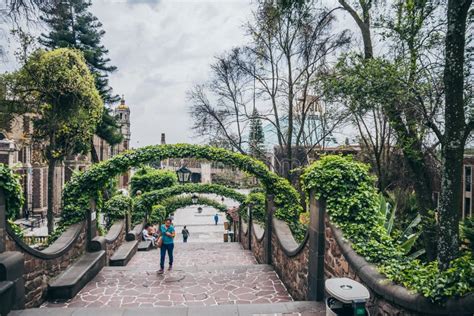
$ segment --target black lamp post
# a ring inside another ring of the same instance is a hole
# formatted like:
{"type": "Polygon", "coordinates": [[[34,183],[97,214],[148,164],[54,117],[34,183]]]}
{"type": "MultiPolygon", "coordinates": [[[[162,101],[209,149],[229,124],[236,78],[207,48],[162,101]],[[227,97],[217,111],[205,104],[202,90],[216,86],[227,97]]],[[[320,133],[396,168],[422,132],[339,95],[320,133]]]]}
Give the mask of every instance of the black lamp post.
{"type": "Polygon", "coordinates": [[[193,204],[197,204],[198,200],[198,196],[195,194],[193,194],[191,198],[193,204]]]}
{"type": "Polygon", "coordinates": [[[178,181],[182,184],[188,183],[190,180],[192,172],[187,168],[184,166],[183,166],[176,171],[176,172],[178,179],[178,181]]]}

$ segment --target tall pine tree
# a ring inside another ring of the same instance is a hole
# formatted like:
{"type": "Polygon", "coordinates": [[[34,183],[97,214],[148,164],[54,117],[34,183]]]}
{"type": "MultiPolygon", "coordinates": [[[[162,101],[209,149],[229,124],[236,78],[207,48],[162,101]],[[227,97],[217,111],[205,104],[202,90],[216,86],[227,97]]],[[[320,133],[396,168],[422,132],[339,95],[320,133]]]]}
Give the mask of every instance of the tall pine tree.
{"type": "MultiPolygon", "coordinates": [[[[117,67],[109,65],[110,59],[107,57],[108,51],[101,43],[101,39],[105,33],[99,20],[91,13],[88,10],[92,3],[90,0],[63,0],[57,2],[56,6],[52,6],[42,9],[45,15],[41,17],[42,21],[46,23],[50,30],[49,34],[42,34],[39,41],[42,45],[50,49],[63,48],[65,47],[78,49],[83,53],[87,64],[92,74],[94,75],[96,88],[99,92],[104,104],[109,104],[119,101],[119,96],[113,94],[112,88],[108,85],[108,74],[115,71],[117,67]]],[[[115,145],[121,142],[123,138],[120,132],[120,127],[113,116],[110,113],[110,109],[103,110],[102,120],[97,127],[95,134],[102,138],[111,145],[115,145]]],[[[91,156],[93,162],[98,162],[98,156],[93,145],[93,141],[91,138],[91,156]]]]}
{"type": "Polygon", "coordinates": [[[117,67],[109,65],[110,59],[107,57],[108,51],[101,43],[101,39],[105,33],[99,20],[91,13],[88,10],[92,3],[90,0],[61,0],[56,5],[43,9],[45,16],[41,18],[50,28],[49,34],[42,34],[39,41],[43,46],[51,49],[67,47],[68,48],[75,48],[83,52],[86,61],[93,75],[95,76],[96,86],[105,104],[119,101],[119,96],[113,94],[112,89],[108,83],[108,74],[115,71],[117,67]]]}
{"type": "Polygon", "coordinates": [[[263,161],[266,159],[265,152],[265,147],[264,143],[265,141],[263,129],[261,120],[258,112],[256,108],[254,108],[251,118],[250,123],[249,146],[249,154],[253,157],[263,161]]]}

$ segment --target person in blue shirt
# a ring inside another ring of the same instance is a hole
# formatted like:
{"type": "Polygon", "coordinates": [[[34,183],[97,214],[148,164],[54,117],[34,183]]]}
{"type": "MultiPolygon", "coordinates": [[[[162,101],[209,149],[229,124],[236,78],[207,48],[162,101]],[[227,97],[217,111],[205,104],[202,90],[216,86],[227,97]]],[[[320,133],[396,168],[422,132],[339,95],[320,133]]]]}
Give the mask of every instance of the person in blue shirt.
{"type": "Polygon", "coordinates": [[[215,225],[219,224],[218,223],[219,218],[217,212],[214,217],[215,225]]]}
{"type": "Polygon", "coordinates": [[[162,243],[160,251],[160,269],[157,274],[164,274],[164,268],[166,253],[168,253],[169,261],[169,271],[173,270],[172,269],[173,261],[174,240],[175,234],[175,230],[172,224],[172,220],[169,218],[165,220],[165,224],[161,225],[160,230],[162,238],[162,243]]]}

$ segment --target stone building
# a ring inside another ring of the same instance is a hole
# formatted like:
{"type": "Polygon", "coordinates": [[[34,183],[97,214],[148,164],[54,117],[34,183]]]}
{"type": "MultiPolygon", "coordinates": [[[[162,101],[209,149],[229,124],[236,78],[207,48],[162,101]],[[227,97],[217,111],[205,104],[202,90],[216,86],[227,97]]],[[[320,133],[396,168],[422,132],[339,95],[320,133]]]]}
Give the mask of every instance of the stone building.
{"type": "MultiPolygon", "coordinates": [[[[7,165],[21,175],[21,182],[25,199],[24,207],[22,216],[28,215],[45,215],[47,210],[47,181],[48,167],[40,150],[32,143],[31,136],[33,131],[32,114],[27,114],[14,118],[8,126],[0,126],[0,162],[7,165]]],[[[61,196],[64,185],[71,178],[74,173],[86,170],[91,164],[91,159],[90,155],[76,155],[67,157],[63,163],[55,169],[55,186],[53,211],[58,215],[61,209],[61,196]]],[[[105,141],[97,136],[94,136],[93,142],[100,161],[107,160],[112,156],[128,149],[130,141],[130,110],[125,104],[123,97],[120,104],[113,112],[118,118],[124,138],[123,143],[112,147],[105,141]]],[[[124,174],[120,179],[119,183],[120,187],[128,186],[128,174],[124,174]]]]}

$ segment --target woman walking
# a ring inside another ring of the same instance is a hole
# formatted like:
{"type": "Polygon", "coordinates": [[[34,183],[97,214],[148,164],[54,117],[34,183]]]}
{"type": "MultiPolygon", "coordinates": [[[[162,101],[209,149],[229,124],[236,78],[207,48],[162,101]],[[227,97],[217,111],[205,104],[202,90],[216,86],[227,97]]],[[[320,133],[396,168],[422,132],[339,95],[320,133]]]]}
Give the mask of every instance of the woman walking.
{"type": "Polygon", "coordinates": [[[172,227],[172,222],[170,218],[165,220],[165,224],[161,225],[160,229],[162,241],[160,252],[160,269],[157,274],[164,274],[164,268],[166,253],[168,253],[169,261],[169,266],[168,270],[171,271],[173,263],[173,256],[174,244],[175,230],[173,225],[172,227]]]}

